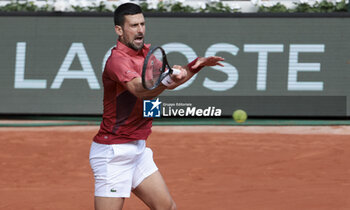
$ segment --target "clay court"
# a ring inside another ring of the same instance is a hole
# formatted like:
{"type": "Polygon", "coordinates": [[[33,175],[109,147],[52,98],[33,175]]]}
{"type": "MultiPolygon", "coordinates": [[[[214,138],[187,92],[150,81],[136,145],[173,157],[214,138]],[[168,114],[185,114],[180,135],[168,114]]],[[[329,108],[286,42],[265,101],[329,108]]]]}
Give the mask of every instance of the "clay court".
{"type": "MultiPolygon", "coordinates": [[[[156,162],[167,183],[179,209],[190,210],[302,210],[350,210],[350,126],[154,126],[153,132],[148,141],[148,146],[153,149],[156,162]]],[[[0,160],[1,164],[0,183],[0,209],[5,210],[19,209],[34,210],[93,210],[93,178],[88,159],[89,149],[92,138],[98,130],[98,126],[53,126],[26,128],[14,127],[0,128],[0,160]]],[[[126,201],[124,210],[147,209],[137,198],[132,197],[126,201]]]]}

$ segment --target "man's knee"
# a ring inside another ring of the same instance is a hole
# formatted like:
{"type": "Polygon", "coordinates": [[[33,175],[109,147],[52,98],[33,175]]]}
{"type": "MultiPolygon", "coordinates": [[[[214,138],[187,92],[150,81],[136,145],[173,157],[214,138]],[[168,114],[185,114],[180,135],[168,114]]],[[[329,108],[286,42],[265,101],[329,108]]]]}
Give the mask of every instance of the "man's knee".
{"type": "Polygon", "coordinates": [[[170,200],[170,201],[162,203],[162,205],[159,205],[151,209],[154,210],[176,210],[177,208],[175,202],[172,200],[170,200]]]}
{"type": "Polygon", "coordinates": [[[176,209],[176,204],[173,200],[170,207],[170,210],[176,210],[177,208],[176,209]]]}

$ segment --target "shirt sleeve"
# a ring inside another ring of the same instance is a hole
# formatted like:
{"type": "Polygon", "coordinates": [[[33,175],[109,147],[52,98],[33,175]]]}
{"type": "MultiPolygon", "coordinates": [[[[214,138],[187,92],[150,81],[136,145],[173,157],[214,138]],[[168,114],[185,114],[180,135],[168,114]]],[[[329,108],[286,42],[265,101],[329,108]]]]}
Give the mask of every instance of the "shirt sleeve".
{"type": "Polygon", "coordinates": [[[122,83],[130,81],[133,79],[141,76],[136,70],[132,62],[127,59],[129,58],[124,58],[122,57],[117,59],[113,58],[108,59],[105,70],[106,72],[112,80],[122,82],[122,83]]]}

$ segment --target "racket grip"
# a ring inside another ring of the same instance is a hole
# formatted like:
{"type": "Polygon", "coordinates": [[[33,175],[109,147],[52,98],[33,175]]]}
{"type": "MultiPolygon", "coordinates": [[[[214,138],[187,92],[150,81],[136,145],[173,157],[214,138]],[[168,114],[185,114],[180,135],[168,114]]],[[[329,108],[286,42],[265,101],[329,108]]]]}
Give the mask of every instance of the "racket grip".
{"type": "Polygon", "coordinates": [[[181,72],[181,70],[174,68],[172,68],[173,72],[172,70],[172,74],[177,75],[179,75],[181,72]]]}
{"type": "Polygon", "coordinates": [[[161,82],[162,84],[168,87],[169,86],[173,84],[175,82],[172,80],[170,75],[167,75],[161,82]]]}
{"type": "MultiPolygon", "coordinates": [[[[171,75],[170,74],[168,75],[162,80],[162,84],[163,84],[168,87],[169,86],[173,84],[174,84],[174,82],[171,78],[171,75]]],[[[172,68],[172,73],[173,75],[177,75],[181,74],[181,70],[174,68],[172,68]]]]}

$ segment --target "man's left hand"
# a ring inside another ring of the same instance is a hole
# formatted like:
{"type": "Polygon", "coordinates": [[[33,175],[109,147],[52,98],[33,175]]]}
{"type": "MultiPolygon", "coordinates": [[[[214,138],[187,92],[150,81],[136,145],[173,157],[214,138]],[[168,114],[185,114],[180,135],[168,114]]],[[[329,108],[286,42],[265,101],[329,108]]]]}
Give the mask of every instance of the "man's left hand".
{"type": "Polygon", "coordinates": [[[215,66],[217,65],[221,66],[225,66],[219,62],[222,61],[224,61],[224,58],[217,56],[211,56],[209,57],[199,57],[196,62],[192,67],[194,69],[201,67],[208,66],[215,66]]]}

